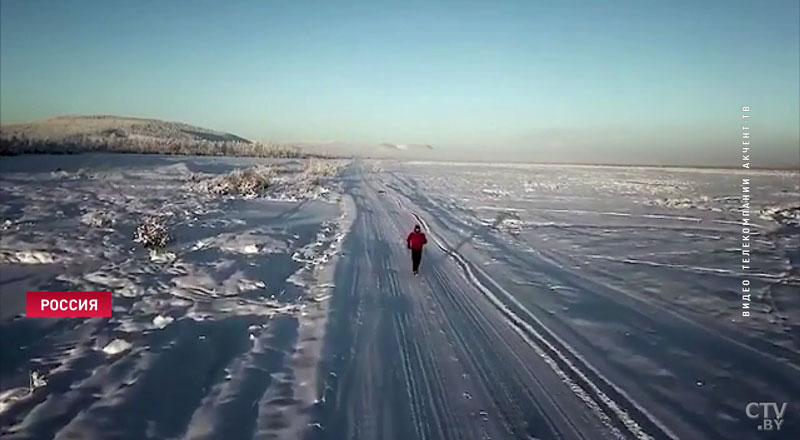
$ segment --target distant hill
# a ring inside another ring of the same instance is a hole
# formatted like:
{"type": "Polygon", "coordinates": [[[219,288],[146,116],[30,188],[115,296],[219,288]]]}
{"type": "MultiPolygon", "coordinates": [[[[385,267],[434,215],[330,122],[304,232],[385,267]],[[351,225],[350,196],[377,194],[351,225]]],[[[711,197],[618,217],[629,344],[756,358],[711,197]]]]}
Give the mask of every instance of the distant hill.
{"type": "Polygon", "coordinates": [[[0,155],[31,154],[68,154],[94,151],[128,153],[245,156],[290,158],[309,156],[297,148],[284,145],[256,143],[236,135],[181,123],[149,119],[101,115],[97,116],[62,116],[25,124],[13,124],[0,126],[0,155]]]}
{"type": "Polygon", "coordinates": [[[173,140],[235,142],[251,143],[249,140],[229,133],[221,132],[177,122],[105,115],[82,115],[80,116],[61,116],[31,123],[7,125],[0,126],[0,132],[3,137],[17,136],[33,139],[47,139],[53,141],[70,141],[87,138],[101,139],[110,137],[123,138],[168,139],[173,140]]]}

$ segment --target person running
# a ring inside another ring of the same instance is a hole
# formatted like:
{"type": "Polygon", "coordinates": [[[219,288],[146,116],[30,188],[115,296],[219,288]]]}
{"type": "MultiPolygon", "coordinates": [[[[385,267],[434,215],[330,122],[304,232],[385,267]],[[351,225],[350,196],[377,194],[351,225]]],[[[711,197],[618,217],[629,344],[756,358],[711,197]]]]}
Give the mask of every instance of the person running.
{"type": "Polygon", "coordinates": [[[408,247],[411,251],[412,261],[412,267],[414,275],[418,275],[419,266],[421,261],[423,247],[427,242],[425,234],[421,232],[421,228],[418,224],[414,226],[414,230],[407,236],[407,243],[408,247]]]}

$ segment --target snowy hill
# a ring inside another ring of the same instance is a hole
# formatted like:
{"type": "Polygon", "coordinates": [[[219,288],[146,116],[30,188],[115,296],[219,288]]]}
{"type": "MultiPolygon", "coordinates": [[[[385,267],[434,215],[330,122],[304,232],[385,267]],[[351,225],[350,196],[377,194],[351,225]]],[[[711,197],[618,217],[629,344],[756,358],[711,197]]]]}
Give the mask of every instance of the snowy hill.
{"type": "Polygon", "coordinates": [[[35,154],[56,154],[90,152],[147,153],[192,155],[271,157],[285,158],[306,156],[299,149],[284,145],[257,143],[233,134],[176,122],[115,116],[61,116],[38,122],[0,126],[0,155],[35,154]]]}
{"type": "Polygon", "coordinates": [[[89,115],[67,115],[30,123],[0,126],[0,137],[5,138],[15,137],[40,140],[61,141],[73,141],[79,139],[136,138],[191,141],[226,141],[250,143],[247,139],[225,132],[217,131],[182,123],[158,120],[104,115],[93,116],[89,115]]]}

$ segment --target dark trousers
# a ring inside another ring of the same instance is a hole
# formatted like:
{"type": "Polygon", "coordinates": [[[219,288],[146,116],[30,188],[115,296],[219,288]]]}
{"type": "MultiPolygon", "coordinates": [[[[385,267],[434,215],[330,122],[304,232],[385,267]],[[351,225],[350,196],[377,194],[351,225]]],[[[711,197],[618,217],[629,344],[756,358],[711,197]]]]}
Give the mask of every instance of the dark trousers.
{"type": "Polygon", "coordinates": [[[417,250],[413,249],[411,250],[412,262],[412,267],[414,272],[417,272],[421,261],[422,255],[422,250],[417,250]]]}

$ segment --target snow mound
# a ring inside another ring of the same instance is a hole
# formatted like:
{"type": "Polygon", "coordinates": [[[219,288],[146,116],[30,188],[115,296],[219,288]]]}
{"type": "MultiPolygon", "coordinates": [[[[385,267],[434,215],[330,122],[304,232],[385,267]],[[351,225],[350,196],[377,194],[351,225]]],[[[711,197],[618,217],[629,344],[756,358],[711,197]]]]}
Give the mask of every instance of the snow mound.
{"type": "Polygon", "coordinates": [[[109,343],[102,349],[106,354],[111,355],[115,355],[126,351],[130,349],[132,345],[126,341],[121,339],[115,339],[109,343]]]}
{"type": "Polygon", "coordinates": [[[18,387],[2,391],[0,391],[0,414],[2,414],[7,410],[13,406],[15,402],[24,399],[30,395],[30,389],[23,387],[18,387]]]}
{"type": "Polygon", "coordinates": [[[252,255],[258,254],[262,251],[257,244],[252,243],[248,244],[223,246],[219,248],[227,252],[238,254],[247,255],[252,255]]]}
{"type": "Polygon", "coordinates": [[[81,223],[94,228],[99,228],[104,229],[112,227],[115,223],[115,219],[107,212],[95,211],[85,213],[81,217],[81,223]]]}
{"type": "Polygon", "coordinates": [[[156,328],[161,329],[165,328],[167,326],[174,321],[174,318],[173,318],[169,316],[157,315],[153,320],[153,324],[156,328]]]}
{"type": "Polygon", "coordinates": [[[510,196],[510,192],[506,190],[502,189],[494,188],[485,188],[481,190],[483,194],[485,194],[493,198],[499,198],[506,197],[510,196]]]}
{"type": "Polygon", "coordinates": [[[706,196],[701,196],[695,199],[685,198],[662,198],[646,200],[642,203],[645,206],[664,207],[674,209],[688,209],[711,210],[711,206],[712,202],[710,198],[706,196]]]}
{"type": "Polygon", "coordinates": [[[51,264],[56,262],[56,257],[51,253],[44,251],[32,250],[10,251],[4,251],[0,251],[0,264],[51,264]]]}
{"type": "Polygon", "coordinates": [[[174,261],[177,257],[175,253],[164,251],[159,251],[151,248],[150,253],[150,260],[155,263],[170,263],[174,261]]]}
{"type": "Polygon", "coordinates": [[[782,226],[789,227],[800,227],[800,206],[783,207],[779,206],[777,207],[772,207],[761,210],[759,217],[765,220],[773,221],[782,226]]]}

